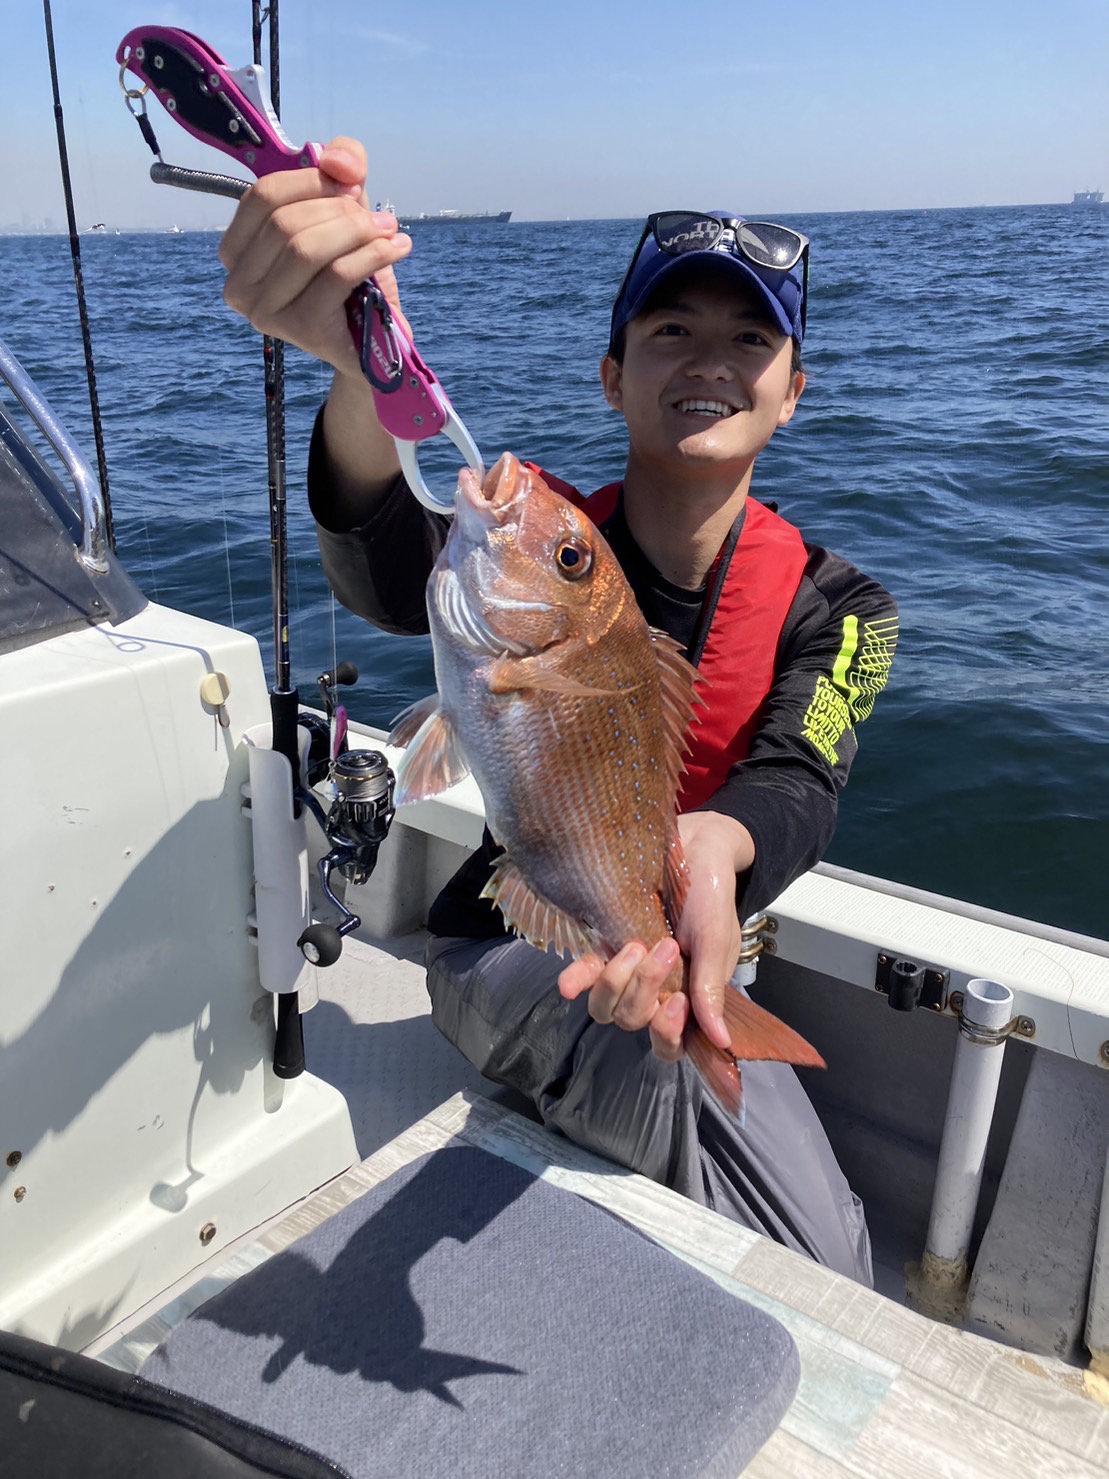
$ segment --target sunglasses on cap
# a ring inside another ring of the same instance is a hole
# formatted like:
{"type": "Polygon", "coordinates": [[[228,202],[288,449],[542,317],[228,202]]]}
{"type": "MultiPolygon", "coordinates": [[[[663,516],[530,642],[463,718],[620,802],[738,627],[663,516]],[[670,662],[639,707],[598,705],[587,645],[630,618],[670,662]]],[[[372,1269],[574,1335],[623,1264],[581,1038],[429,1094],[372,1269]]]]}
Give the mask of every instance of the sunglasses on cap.
{"type": "Polygon", "coordinates": [[[667,211],[649,214],[614,303],[614,316],[627,291],[644,246],[651,235],[660,253],[674,257],[696,252],[723,250],[763,271],[788,273],[800,262],[802,266],[801,330],[804,335],[809,279],[809,238],[789,228],[774,223],[689,211],[667,211]]]}

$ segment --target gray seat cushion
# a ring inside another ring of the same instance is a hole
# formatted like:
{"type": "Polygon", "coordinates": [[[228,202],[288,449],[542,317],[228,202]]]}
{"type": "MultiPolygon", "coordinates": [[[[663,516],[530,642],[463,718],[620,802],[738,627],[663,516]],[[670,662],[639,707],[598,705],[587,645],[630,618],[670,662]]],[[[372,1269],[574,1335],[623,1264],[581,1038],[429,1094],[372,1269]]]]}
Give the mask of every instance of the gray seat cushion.
{"type": "Polygon", "coordinates": [[[735,1298],[613,1216],[484,1151],[460,1146],[438,1151],[404,1168],[338,1215],[201,1307],[169,1336],[143,1367],[143,1377],[199,1399],[326,1455],[359,1479],[606,1476],[736,1475],[774,1431],[797,1389],[800,1363],[791,1337],[773,1318],[735,1298]]]}

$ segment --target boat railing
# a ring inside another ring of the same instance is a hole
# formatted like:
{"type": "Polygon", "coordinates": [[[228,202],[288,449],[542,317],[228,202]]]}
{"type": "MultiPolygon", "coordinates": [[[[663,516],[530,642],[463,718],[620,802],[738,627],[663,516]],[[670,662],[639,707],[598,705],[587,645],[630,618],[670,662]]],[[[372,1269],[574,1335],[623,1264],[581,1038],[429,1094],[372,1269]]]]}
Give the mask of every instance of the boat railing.
{"type": "Polygon", "coordinates": [[[82,521],[82,539],[78,555],[81,564],[92,573],[103,574],[108,571],[108,541],[104,503],[96,475],[44,396],[7,346],[0,339],[0,376],[28,416],[48,442],[66,468],[79,501],[82,521]]]}
{"type": "Polygon", "coordinates": [[[947,913],[981,923],[1007,929],[1087,953],[1109,958],[1109,941],[1007,913],[905,884],[822,862],[811,870],[815,874],[860,886],[891,897],[943,910],[947,913]]]}

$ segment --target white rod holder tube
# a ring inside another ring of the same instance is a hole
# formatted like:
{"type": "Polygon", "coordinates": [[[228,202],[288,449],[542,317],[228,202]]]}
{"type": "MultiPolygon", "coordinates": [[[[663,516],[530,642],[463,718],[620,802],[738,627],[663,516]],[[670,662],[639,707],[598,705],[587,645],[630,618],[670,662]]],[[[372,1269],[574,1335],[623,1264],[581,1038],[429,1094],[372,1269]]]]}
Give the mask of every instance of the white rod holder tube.
{"type": "Polygon", "coordinates": [[[989,980],[975,978],[966,984],[938,1163],[922,1271],[928,1281],[954,1287],[966,1279],[968,1250],[983,1177],[987,1141],[993,1118],[1007,1032],[1012,1019],[1014,994],[1008,987],[989,980]]]}
{"type": "MultiPolygon", "coordinates": [[[[272,725],[268,723],[252,727],[243,735],[248,746],[250,803],[255,883],[255,907],[260,985],[273,994],[297,991],[301,995],[300,1010],[305,1013],[316,1000],[316,967],[308,963],[295,942],[311,920],[306,815],[296,816],[291,767],[286,756],[272,749],[272,725]]],[[[298,730],[303,774],[310,737],[302,727],[298,730]]]]}

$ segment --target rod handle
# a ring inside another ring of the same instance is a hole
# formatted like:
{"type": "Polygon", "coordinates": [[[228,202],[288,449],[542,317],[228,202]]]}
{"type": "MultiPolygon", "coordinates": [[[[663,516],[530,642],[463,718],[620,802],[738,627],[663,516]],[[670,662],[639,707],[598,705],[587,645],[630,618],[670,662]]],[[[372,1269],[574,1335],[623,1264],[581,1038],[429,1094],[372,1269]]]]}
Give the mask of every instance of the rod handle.
{"type": "Polygon", "coordinates": [[[277,1020],[273,1062],[274,1073],[279,1079],[294,1079],[304,1072],[305,1066],[302,1020],[299,1008],[298,992],[285,992],[277,995],[277,1020]]]}

